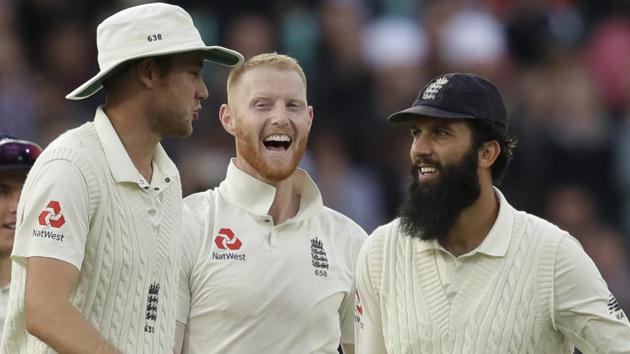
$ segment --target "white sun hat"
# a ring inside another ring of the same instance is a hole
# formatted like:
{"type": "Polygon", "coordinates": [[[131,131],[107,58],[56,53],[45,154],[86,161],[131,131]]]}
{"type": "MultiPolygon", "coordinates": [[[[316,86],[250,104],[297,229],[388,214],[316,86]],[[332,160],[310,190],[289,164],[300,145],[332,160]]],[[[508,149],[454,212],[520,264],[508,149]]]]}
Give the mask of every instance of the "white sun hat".
{"type": "Polygon", "coordinates": [[[98,54],[98,60],[100,71],[93,77],[65,97],[71,100],[80,100],[89,97],[102,88],[102,82],[115,68],[124,63],[134,59],[193,51],[203,51],[207,60],[227,66],[237,66],[243,62],[243,56],[236,51],[219,46],[206,46],[192,20],[191,16],[181,7],[163,3],[149,3],[125,9],[109,17],[99,24],[96,35],[98,54]]]}

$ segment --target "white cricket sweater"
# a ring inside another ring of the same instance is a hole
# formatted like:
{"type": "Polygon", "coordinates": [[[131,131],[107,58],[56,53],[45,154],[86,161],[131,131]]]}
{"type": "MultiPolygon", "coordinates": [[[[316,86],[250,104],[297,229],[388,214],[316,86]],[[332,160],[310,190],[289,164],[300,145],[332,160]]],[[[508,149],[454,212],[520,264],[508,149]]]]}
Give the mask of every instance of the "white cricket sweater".
{"type": "Polygon", "coordinates": [[[478,264],[451,304],[445,296],[434,257],[416,257],[418,240],[398,235],[398,219],[386,226],[373,240],[369,254],[370,272],[380,303],[386,349],[392,353],[564,353],[572,353],[572,347],[565,337],[555,329],[552,321],[553,277],[555,251],[564,232],[547,222],[521,212],[515,212],[512,238],[506,255],[478,264]]]}
{"type": "MultiPolygon", "coordinates": [[[[83,260],[76,288],[71,295],[71,302],[104,338],[124,353],[171,353],[174,341],[176,288],[178,263],[176,237],[181,221],[181,187],[179,178],[162,191],[161,202],[161,221],[157,230],[146,212],[147,197],[142,195],[145,191],[135,183],[116,183],[109,166],[95,123],[89,122],[62,135],[50,145],[37,161],[31,173],[48,162],[57,159],[69,161],[77,167],[84,179],[89,197],[89,227],[83,260]],[[159,283],[159,291],[155,288],[155,283],[159,283]]],[[[26,331],[24,317],[25,260],[16,259],[12,272],[11,293],[9,300],[9,311],[3,335],[1,353],[55,353],[52,349],[26,331]]],[[[23,193],[28,193],[33,184],[27,179],[23,193]]],[[[18,211],[18,221],[23,217],[18,211]]]]}

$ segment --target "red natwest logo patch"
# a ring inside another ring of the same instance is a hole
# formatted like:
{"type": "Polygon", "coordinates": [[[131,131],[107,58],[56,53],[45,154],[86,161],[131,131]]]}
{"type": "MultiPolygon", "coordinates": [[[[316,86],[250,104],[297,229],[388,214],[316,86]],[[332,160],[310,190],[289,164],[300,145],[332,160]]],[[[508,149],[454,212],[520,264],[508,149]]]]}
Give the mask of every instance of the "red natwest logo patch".
{"type": "Polygon", "coordinates": [[[62,227],[65,223],[64,217],[61,213],[61,207],[59,201],[50,201],[45,209],[39,214],[38,219],[40,225],[44,226],[48,226],[54,228],[58,228],[62,227]]]}
{"type": "Polygon", "coordinates": [[[359,316],[362,316],[363,314],[363,307],[360,302],[360,297],[358,291],[359,290],[355,290],[356,300],[356,304],[355,308],[356,312],[359,316]]]}
{"type": "Polygon", "coordinates": [[[233,232],[230,228],[221,228],[216,236],[215,241],[216,246],[220,249],[238,250],[241,248],[242,244],[241,240],[237,238],[233,232]]]}

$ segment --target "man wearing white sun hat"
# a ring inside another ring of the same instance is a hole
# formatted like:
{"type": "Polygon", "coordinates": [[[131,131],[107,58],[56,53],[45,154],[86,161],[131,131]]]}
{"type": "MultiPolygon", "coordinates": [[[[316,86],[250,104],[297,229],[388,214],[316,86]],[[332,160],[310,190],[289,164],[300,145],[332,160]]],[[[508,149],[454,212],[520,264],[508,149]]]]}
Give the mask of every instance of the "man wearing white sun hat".
{"type": "Polygon", "coordinates": [[[192,122],[198,118],[201,102],[209,95],[201,75],[204,59],[228,66],[239,65],[244,58],[238,53],[222,47],[205,45],[189,14],[180,7],[161,3],[152,3],[125,9],[104,20],[97,28],[98,60],[101,72],[65,97],[74,100],[85,99],[105,86],[107,103],[97,109],[94,120],[61,135],[45,149],[26,180],[18,208],[11,288],[1,353],[172,353],[174,339],[177,278],[177,234],[181,221],[181,186],[178,170],[160,145],[161,138],[169,136],[184,137],[192,134],[192,122]]]}

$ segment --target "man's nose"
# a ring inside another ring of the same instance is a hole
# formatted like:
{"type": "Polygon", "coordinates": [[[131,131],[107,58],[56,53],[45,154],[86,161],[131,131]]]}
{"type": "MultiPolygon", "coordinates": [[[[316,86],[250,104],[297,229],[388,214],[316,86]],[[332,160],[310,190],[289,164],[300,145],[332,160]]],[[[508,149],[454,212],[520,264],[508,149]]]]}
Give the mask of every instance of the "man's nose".
{"type": "Polygon", "coordinates": [[[419,157],[426,156],[430,156],[432,152],[432,147],[430,141],[424,135],[420,135],[415,137],[411,145],[410,154],[412,161],[419,157]]]}
{"type": "Polygon", "coordinates": [[[20,195],[20,192],[15,192],[11,194],[9,202],[9,209],[10,213],[16,213],[17,211],[18,204],[20,195]]]}
{"type": "Polygon", "coordinates": [[[200,100],[204,100],[208,98],[209,94],[209,92],[205,83],[202,79],[201,82],[201,83],[199,88],[196,93],[196,98],[200,100]]]}
{"type": "Polygon", "coordinates": [[[275,125],[283,125],[288,123],[289,119],[288,111],[286,106],[283,102],[280,102],[276,103],[272,112],[272,114],[271,123],[275,125]]]}

